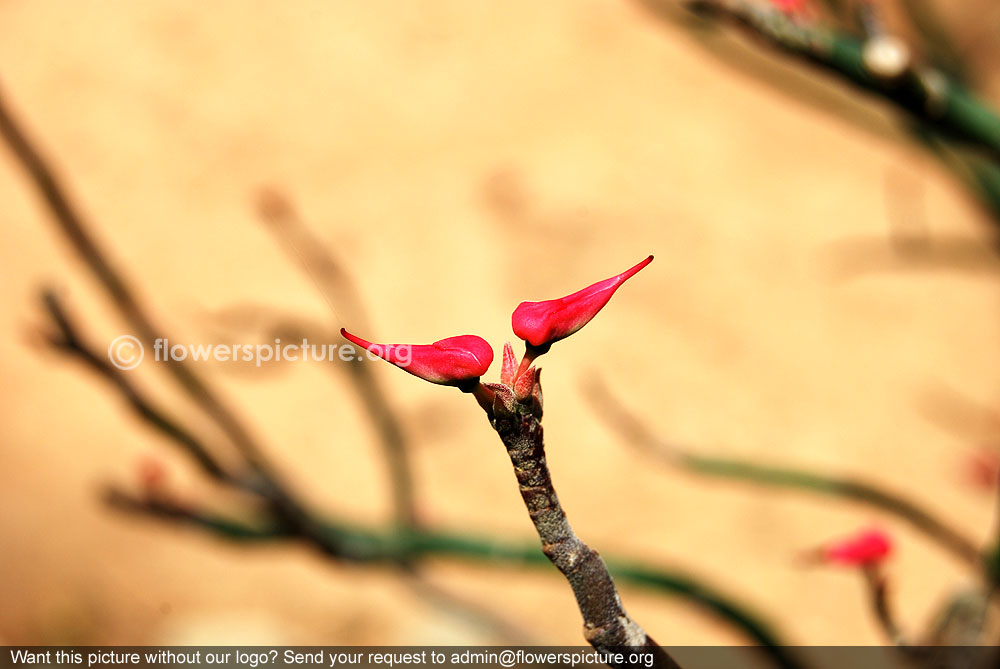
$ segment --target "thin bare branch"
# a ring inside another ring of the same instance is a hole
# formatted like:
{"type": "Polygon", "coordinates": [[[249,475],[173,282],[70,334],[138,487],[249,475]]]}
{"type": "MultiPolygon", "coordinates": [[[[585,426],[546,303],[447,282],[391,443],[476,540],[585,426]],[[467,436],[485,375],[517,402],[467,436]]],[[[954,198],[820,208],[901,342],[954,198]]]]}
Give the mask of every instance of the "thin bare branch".
{"type": "Polygon", "coordinates": [[[889,600],[887,578],[879,566],[875,565],[866,567],[862,571],[869,593],[872,609],[881,628],[888,641],[897,646],[906,647],[911,645],[902,631],[893,614],[889,600]]]}
{"type": "Polygon", "coordinates": [[[257,207],[259,215],[275,238],[296,261],[309,278],[329,308],[337,329],[347,320],[358,327],[368,330],[368,318],[354,283],[339,262],[327,248],[324,242],[309,228],[288,198],[276,189],[268,188],[259,193],[257,207]]]}
{"type": "MultiPolygon", "coordinates": [[[[301,268],[312,280],[317,289],[328,305],[335,319],[345,314],[354,323],[363,326],[367,321],[361,301],[350,277],[335,257],[304,222],[288,199],[275,190],[267,190],[261,193],[259,205],[260,214],[276,237],[297,260],[301,268]]],[[[388,470],[394,511],[397,522],[405,526],[413,526],[417,521],[417,517],[413,477],[407,440],[402,424],[376,378],[366,364],[349,364],[350,377],[371,423],[379,436],[388,470]]],[[[337,331],[342,323],[337,323],[333,330],[337,331]]]]}
{"type": "Polygon", "coordinates": [[[150,426],[167,437],[194,459],[209,476],[219,481],[232,482],[237,479],[223,467],[218,458],[204,442],[180,422],[155,406],[122,371],[111,364],[107,355],[98,354],[86,341],[53,291],[46,291],[43,295],[43,302],[55,331],[47,333],[48,342],[62,352],[75,357],[112,384],[133,411],[150,426]]]}
{"type": "MultiPolygon", "coordinates": [[[[117,265],[100,246],[80,209],[72,202],[67,189],[17,120],[0,87],[0,134],[25,172],[50,214],[59,231],[92,273],[117,310],[138,337],[148,345],[165,337],[129,286],[117,265]]],[[[247,461],[270,478],[276,478],[274,471],[266,462],[261,447],[236,415],[194,370],[191,365],[183,361],[169,359],[166,367],[180,387],[190,395],[195,404],[219,426],[247,461]]]]}
{"type": "Polygon", "coordinates": [[[940,71],[929,67],[918,67],[908,61],[899,72],[889,77],[872,68],[872,62],[866,58],[865,42],[845,33],[797,23],[775,8],[767,8],[766,4],[739,0],[685,0],[684,5],[700,15],[729,22],[740,27],[751,35],[803,61],[818,66],[867,91],[879,96],[916,121],[925,122],[940,132],[975,146],[994,161],[1000,158],[1000,117],[987,105],[940,71]]]}

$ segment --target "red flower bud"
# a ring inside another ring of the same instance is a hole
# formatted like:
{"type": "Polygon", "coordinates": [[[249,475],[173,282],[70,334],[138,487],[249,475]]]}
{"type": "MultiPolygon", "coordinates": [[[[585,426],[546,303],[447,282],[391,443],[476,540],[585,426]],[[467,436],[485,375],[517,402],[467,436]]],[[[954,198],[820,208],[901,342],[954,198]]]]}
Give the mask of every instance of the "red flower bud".
{"type": "Polygon", "coordinates": [[[823,551],[823,556],[826,562],[856,567],[870,566],[884,561],[892,551],[893,546],[889,535],[878,529],[869,529],[849,538],[829,546],[823,551]]]}
{"type": "Polygon", "coordinates": [[[535,385],[537,368],[531,365],[527,370],[517,377],[513,385],[514,394],[517,400],[522,401],[531,396],[535,385]]]}
{"type": "Polygon", "coordinates": [[[504,346],[501,373],[501,383],[509,387],[513,387],[517,375],[518,367],[518,361],[515,355],[512,347],[510,343],[506,342],[504,346]]]}
{"type": "Polygon", "coordinates": [[[346,339],[404,370],[427,381],[441,385],[464,386],[472,384],[487,371],[493,359],[493,351],[488,342],[478,336],[466,335],[447,338],[428,345],[384,345],[374,344],[349,333],[344,328],[340,332],[346,339]]]}
{"type": "Polygon", "coordinates": [[[623,273],[592,285],[577,292],[562,298],[539,302],[522,302],[514,311],[512,317],[512,326],[515,334],[536,349],[547,349],[549,345],[576,332],[589,322],[608,302],[619,287],[628,279],[654,260],[651,255],[641,262],[623,273]]]}

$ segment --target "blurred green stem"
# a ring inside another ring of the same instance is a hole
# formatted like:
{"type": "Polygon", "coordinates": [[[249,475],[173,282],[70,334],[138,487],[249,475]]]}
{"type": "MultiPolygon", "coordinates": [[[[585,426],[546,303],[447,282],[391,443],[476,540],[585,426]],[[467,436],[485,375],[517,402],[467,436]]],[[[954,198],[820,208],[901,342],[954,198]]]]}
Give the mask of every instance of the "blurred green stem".
{"type": "Polygon", "coordinates": [[[730,20],[777,47],[808,62],[818,65],[869,92],[876,94],[916,118],[932,122],[941,130],[979,146],[994,156],[1000,156],[1000,117],[982,101],[940,71],[934,70],[917,70],[911,66],[906,74],[895,80],[886,80],[873,75],[866,67],[863,56],[864,42],[855,36],[797,23],[777,10],[762,10],[757,3],[728,0],[688,0],[687,7],[700,14],[730,20]]]}
{"type": "Polygon", "coordinates": [[[694,473],[722,478],[729,478],[772,487],[795,489],[852,500],[891,514],[907,522],[977,571],[992,578],[988,559],[977,547],[975,543],[915,503],[868,483],[847,478],[824,475],[791,468],[764,465],[732,459],[703,456],[667,444],[656,436],[600,383],[591,381],[587,386],[588,396],[597,415],[601,417],[629,442],[671,466],[694,473]]]}
{"type": "MultiPolygon", "coordinates": [[[[496,540],[490,537],[428,529],[405,530],[397,527],[379,528],[342,523],[328,518],[322,521],[322,541],[328,553],[350,562],[388,564],[437,557],[461,559],[477,563],[499,563],[513,567],[551,568],[551,564],[536,541],[517,542],[496,540]]],[[[605,560],[616,581],[688,600],[706,612],[724,621],[754,643],[759,644],[776,666],[790,669],[801,665],[786,648],[787,643],[756,613],[694,577],[679,571],[658,568],[606,555],[605,560]]],[[[113,489],[107,496],[109,503],[121,510],[177,520],[199,528],[224,539],[241,542],[266,542],[276,540],[301,538],[297,531],[281,523],[251,523],[175,506],[162,501],[137,499],[113,489]]]]}

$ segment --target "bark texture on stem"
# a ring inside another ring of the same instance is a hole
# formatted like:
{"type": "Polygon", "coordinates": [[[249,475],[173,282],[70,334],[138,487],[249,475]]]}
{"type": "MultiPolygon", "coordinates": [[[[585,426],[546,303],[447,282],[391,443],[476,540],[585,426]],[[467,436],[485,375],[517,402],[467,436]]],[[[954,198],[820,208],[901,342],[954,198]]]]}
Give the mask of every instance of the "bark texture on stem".
{"type": "Polygon", "coordinates": [[[482,402],[511,459],[522,498],[542,544],[543,552],[569,582],[583,618],[585,639],[598,651],[615,652],[626,648],[641,649],[653,657],[653,666],[664,669],[679,669],[676,663],[625,611],[614,583],[602,558],[575,534],[557,497],[545,458],[543,435],[540,384],[536,383],[531,396],[518,402],[511,389],[499,384],[490,384],[488,388],[494,392],[491,404],[482,402]]]}

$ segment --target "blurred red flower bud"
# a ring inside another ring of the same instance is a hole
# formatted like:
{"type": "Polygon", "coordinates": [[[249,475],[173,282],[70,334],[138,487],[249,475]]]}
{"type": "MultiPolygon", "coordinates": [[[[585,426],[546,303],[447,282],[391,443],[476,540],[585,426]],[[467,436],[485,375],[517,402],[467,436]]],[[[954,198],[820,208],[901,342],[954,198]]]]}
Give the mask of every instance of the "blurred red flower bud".
{"type": "Polygon", "coordinates": [[[984,490],[991,490],[997,487],[1000,476],[1000,457],[994,449],[987,447],[983,447],[967,457],[966,470],[969,481],[978,488],[984,490]]]}
{"type": "Polygon", "coordinates": [[[487,371],[493,360],[493,351],[488,342],[478,336],[464,335],[444,339],[428,345],[412,345],[374,344],[341,329],[341,334],[348,340],[409,373],[436,384],[464,387],[474,383],[487,371]]]}
{"type": "Polygon", "coordinates": [[[823,550],[823,557],[826,562],[840,565],[856,567],[868,566],[880,563],[886,559],[892,551],[893,545],[889,535],[881,530],[873,528],[862,532],[856,535],[830,545],[823,550]]]}
{"type": "Polygon", "coordinates": [[[589,322],[608,302],[619,287],[628,279],[649,264],[654,259],[651,255],[628,270],[618,275],[596,283],[566,297],[540,302],[522,302],[514,311],[512,317],[512,326],[515,334],[536,349],[547,349],[549,345],[573,334],[589,322]]]}
{"type": "Polygon", "coordinates": [[[781,11],[787,13],[796,13],[804,11],[807,7],[807,3],[806,0],[771,0],[772,4],[781,11]]]}
{"type": "Polygon", "coordinates": [[[146,456],[138,461],[138,476],[142,489],[148,492],[162,489],[167,479],[167,470],[161,461],[152,456],[146,456]]]}

